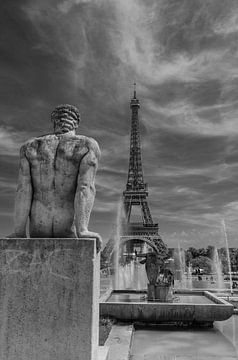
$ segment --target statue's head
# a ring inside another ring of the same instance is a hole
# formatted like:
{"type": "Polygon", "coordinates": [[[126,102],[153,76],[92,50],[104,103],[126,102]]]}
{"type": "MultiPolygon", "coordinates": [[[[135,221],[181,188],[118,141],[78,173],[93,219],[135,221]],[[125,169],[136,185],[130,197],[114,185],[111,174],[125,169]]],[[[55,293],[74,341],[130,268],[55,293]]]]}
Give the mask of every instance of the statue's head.
{"type": "Polygon", "coordinates": [[[61,105],[57,106],[51,114],[51,120],[53,121],[54,127],[54,132],[57,134],[61,134],[66,133],[70,131],[75,131],[76,129],[79,125],[81,119],[80,118],[80,114],[78,110],[75,106],[66,104],[61,105]]]}

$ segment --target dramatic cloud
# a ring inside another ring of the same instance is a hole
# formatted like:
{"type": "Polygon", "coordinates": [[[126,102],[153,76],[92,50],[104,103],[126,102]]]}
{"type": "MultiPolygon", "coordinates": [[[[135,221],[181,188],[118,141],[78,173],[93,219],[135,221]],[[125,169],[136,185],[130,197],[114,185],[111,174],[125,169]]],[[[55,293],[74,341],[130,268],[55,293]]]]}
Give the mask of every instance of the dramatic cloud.
{"type": "Polygon", "coordinates": [[[49,113],[58,103],[72,103],[79,107],[83,121],[79,131],[98,140],[102,150],[102,157],[97,179],[97,196],[91,222],[91,228],[101,232],[105,242],[113,228],[119,201],[126,184],[129,152],[130,112],[129,103],[133,88],[132,83],[137,81],[137,95],[141,102],[141,136],[144,177],[149,186],[149,201],[153,218],[158,220],[164,240],[171,246],[180,241],[183,246],[205,246],[209,243],[223,245],[224,237],[221,226],[222,218],[226,221],[230,244],[237,247],[237,237],[238,119],[238,44],[238,7],[237,0],[224,1],[220,0],[147,0],[117,0],[24,0],[20,2],[11,0],[3,3],[0,18],[1,27],[0,60],[1,89],[0,158],[1,175],[0,180],[1,213],[3,219],[0,223],[3,234],[11,232],[14,190],[17,181],[18,149],[26,139],[53,131],[49,113]]]}

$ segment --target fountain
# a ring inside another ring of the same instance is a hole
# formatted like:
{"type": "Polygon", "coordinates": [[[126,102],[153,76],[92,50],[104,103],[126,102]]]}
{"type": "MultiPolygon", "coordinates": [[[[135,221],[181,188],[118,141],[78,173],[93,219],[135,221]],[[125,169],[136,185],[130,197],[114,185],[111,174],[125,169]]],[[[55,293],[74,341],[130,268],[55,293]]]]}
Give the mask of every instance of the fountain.
{"type": "MultiPolygon", "coordinates": [[[[113,317],[123,321],[141,321],[153,323],[159,323],[168,322],[177,323],[206,324],[210,326],[215,320],[227,320],[233,313],[233,306],[223,299],[220,299],[209,291],[204,290],[192,291],[192,269],[191,265],[186,268],[185,263],[185,254],[178,243],[178,249],[177,256],[179,260],[180,288],[174,288],[175,259],[168,259],[168,253],[163,251],[166,247],[160,252],[158,249],[145,245],[142,251],[128,254],[123,251],[125,245],[122,241],[121,233],[123,229],[124,212],[121,201],[118,206],[117,223],[115,235],[114,258],[115,262],[114,267],[114,290],[110,291],[101,301],[100,306],[100,316],[113,317]]],[[[218,256],[216,251],[214,262],[218,265],[218,256]]]]}
{"type": "MultiPolygon", "coordinates": [[[[136,288],[131,285],[126,288],[112,291],[100,304],[100,313],[102,317],[117,318],[120,322],[121,327],[124,321],[126,330],[129,323],[134,323],[133,339],[126,342],[133,344],[128,349],[128,355],[136,359],[149,358],[153,359],[162,358],[171,359],[182,354],[204,354],[204,358],[209,359],[210,354],[217,354],[218,350],[223,359],[234,355],[238,344],[236,339],[237,325],[233,313],[233,306],[224,299],[218,297],[209,291],[195,291],[189,290],[192,286],[192,265],[187,266],[187,274],[182,276],[183,281],[182,286],[187,286],[187,289],[174,289],[170,279],[170,291],[167,291],[166,285],[167,280],[163,273],[166,267],[174,269],[174,259],[163,259],[155,252],[147,252],[136,253],[132,262],[124,266],[125,275],[131,274],[126,278],[135,279],[135,268],[139,260],[140,265],[145,265],[144,272],[148,277],[147,291],[144,286],[136,288]],[[165,333],[168,341],[160,341],[165,333]],[[213,327],[213,323],[215,327],[204,332],[204,327],[213,327]],[[201,340],[206,345],[200,349],[201,340]],[[163,285],[166,289],[162,293],[163,285]],[[196,341],[193,337],[196,332],[196,341]],[[171,338],[173,343],[171,347],[171,338]]],[[[222,288],[222,273],[217,249],[215,249],[213,262],[216,269],[219,286],[222,288]]],[[[182,250],[179,257],[183,260],[182,250]]],[[[182,260],[179,264],[186,264],[182,260]]],[[[118,337],[117,342],[123,340],[118,337]]]]}
{"type": "Polygon", "coordinates": [[[127,264],[123,265],[119,265],[118,269],[118,273],[117,277],[118,281],[116,289],[119,290],[127,289],[136,290],[142,290],[146,289],[147,285],[147,281],[145,272],[143,267],[138,261],[134,260],[127,264]]]}
{"type": "Polygon", "coordinates": [[[123,203],[121,199],[118,203],[117,213],[116,220],[116,224],[113,238],[114,240],[113,262],[114,266],[113,288],[116,290],[129,289],[140,290],[145,289],[147,284],[146,277],[143,267],[135,257],[130,259],[130,261],[124,261],[127,255],[123,254],[123,248],[120,248],[120,240],[125,224],[125,216],[123,203]]]}
{"type": "MultiPolygon", "coordinates": [[[[174,276],[165,260],[167,257],[167,247],[162,247],[160,252],[157,253],[152,251],[146,253],[142,251],[139,254],[135,249],[135,255],[129,254],[123,252],[123,246],[120,247],[121,238],[125,224],[125,218],[123,202],[119,201],[117,212],[116,224],[114,238],[114,290],[143,290],[147,288],[148,301],[166,301],[171,300],[172,291],[171,287],[174,282],[174,276]],[[149,282],[147,285],[147,281],[142,264],[145,264],[146,273],[149,282]],[[140,257],[144,260],[139,261],[140,257]],[[129,256],[129,261],[127,260],[129,256]]],[[[145,241],[142,250],[149,250],[145,241]]]]}
{"type": "Polygon", "coordinates": [[[215,247],[214,249],[212,262],[213,266],[213,270],[216,275],[216,286],[218,290],[223,290],[225,289],[224,276],[223,276],[221,260],[220,260],[217,248],[215,247]]]}
{"type": "Polygon", "coordinates": [[[146,258],[139,262],[145,264],[145,268],[147,276],[149,282],[147,285],[147,295],[148,301],[157,301],[164,302],[171,301],[172,291],[172,286],[174,283],[174,276],[171,270],[165,260],[164,256],[161,255],[154,252],[143,254],[136,254],[137,257],[142,257],[146,258]]]}
{"type": "Polygon", "coordinates": [[[226,227],[225,220],[223,219],[221,223],[222,223],[222,228],[224,233],[225,241],[226,250],[227,256],[227,260],[229,276],[230,286],[230,291],[231,295],[233,295],[232,278],[231,265],[229,249],[228,243],[228,239],[226,227]]]}
{"type": "Polygon", "coordinates": [[[190,290],[194,289],[193,288],[192,275],[192,266],[193,265],[189,264],[187,270],[187,275],[186,280],[187,278],[186,288],[190,290]]]}
{"type": "MultiPolygon", "coordinates": [[[[214,321],[219,320],[225,320],[232,316],[234,307],[223,299],[220,299],[209,291],[194,291],[186,289],[174,289],[174,276],[173,267],[165,256],[155,251],[145,253],[135,254],[135,257],[131,263],[124,266],[118,267],[120,273],[124,280],[124,288],[117,289],[110,292],[100,303],[100,312],[101,316],[112,317],[122,321],[141,321],[151,323],[171,323],[200,324],[211,326],[214,321]],[[135,278],[137,262],[136,259],[142,258],[140,263],[145,265],[144,273],[146,273],[148,280],[147,289],[140,289],[131,283],[127,283],[124,279],[135,278]]],[[[189,280],[191,270],[191,266],[187,276],[189,280]]]]}
{"type": "Polygon", "coordinates": [[[116,289],[120,288],[120,283],[119,278],[120,274],[119,269],[119,259],[120,253],[119,255],[120,247],[119,249],[121,232],[123,217],[124,212],[123,209],[123,204],[121,200],[119,200],[118,205],[117,212],[116,225],[114,235],[114,251],[113,255],[114,257],[114,289],[116,289]]]}
{"type": "Polygon", "coordinates": [[[174,258],[177,258],[178,267],[175,271],[175,286],[176,288],[192,290],[193,286],[192,279],[192,267],[190,263],[188,267],[186,267],[185,255],[185,251],[181,248],[180,243],[178,240],[178,246],[175,252],[175,249],[174,252],[174,258]],[[177,275],[176,277],[176,273],[177,271],[177,275]]]}
{"type": "MultiPolygon", "coordinates": [[[[146,245],[140,249],[144,251],[135,251],[134,254],[124,252],[124,247],[128,248],[122,240],[121,233],[123,229],[124,212],[123,207],[121,202],[118,207],[116,232],[115,235],[114,257],[115,263],[114,267],[115,271],[114,278],[114,291],[110,290],[100,303],[100,314],[103,316],[116,318],[122,321],[141,321],[153,323],[170,323],[201,324],[210,325],[215,321],[225,320],[232,316],[233,312],[233,306],[224,299],[218,297],[209,291],[201,289],[197,290],[192,290],[192,267],[190,264],[186,269],[185,258],[185,254],[178,243],[178,249],[174,255],[175,259],[168,259],[168,252],[163,252],[166,247],[161,252],[157,249],[146,245]],[[179,288],[174,286],[174,275],[178,274],[175,265],[176,261],[179,268],[179,288]]],[[[215,249],[213,262],[216,269],[219,287],[222,287],[222,276],[217,249],[215,249]]]]}
{"type": "Polygon", "coordinates": [[[179,262],[180,278],[180,286],[181,288],[185,287],[185,281],[186,283],[185,276],[185,257],[184,250],[181,249],[180,243],[178,240],[178,256],[179,262]]]}

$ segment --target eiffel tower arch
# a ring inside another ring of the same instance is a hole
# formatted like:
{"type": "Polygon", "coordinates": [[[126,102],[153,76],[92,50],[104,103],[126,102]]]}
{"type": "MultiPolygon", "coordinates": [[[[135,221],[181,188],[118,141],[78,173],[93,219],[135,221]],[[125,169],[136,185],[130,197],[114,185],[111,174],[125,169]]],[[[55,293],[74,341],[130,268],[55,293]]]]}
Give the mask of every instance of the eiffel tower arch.
{"type": "MultiPolygon", "coordinates": [[[[147,199],[148,197],[148,185],[144,181],[141,152],[139,121],[139,115],[140,103],[136,95],[136,84],[134,84],[134,95],[130,102],[131,116],[130,152],[129,159],[129,164],[126,188],[123,193],[123,202],[125,214],[125,221],[120,239],[120,247],[126,247],[126,254],[132,254],[136,251],[142,251],[143,247],[145,243],[149,246],[156,252],[166,257],[168,250],[159,233],[159,227],[158,223],[154,223],[152,217],[147,199]],[[133,207],[139,207],[141,216],[140,220],[136,222],[132,222],[132,211],[133,207]]],[[[108,257],[112,255],[114,248],[113,238],[108,242],[103,251],[103,255],[108,257]]]]}

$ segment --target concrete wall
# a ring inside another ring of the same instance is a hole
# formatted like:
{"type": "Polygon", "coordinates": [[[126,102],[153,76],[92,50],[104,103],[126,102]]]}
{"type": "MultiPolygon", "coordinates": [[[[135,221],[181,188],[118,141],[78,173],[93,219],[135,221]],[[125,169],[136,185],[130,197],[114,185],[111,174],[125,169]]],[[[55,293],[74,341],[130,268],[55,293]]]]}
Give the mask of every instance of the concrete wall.
{"type": "Polygon", "coordinates": [[[96,360],[98,345],[98,310],[99,288],[99,257],[96,253],[95,240],[87,239],[1,239],[0,244],[0,360],[96,360]]]}

